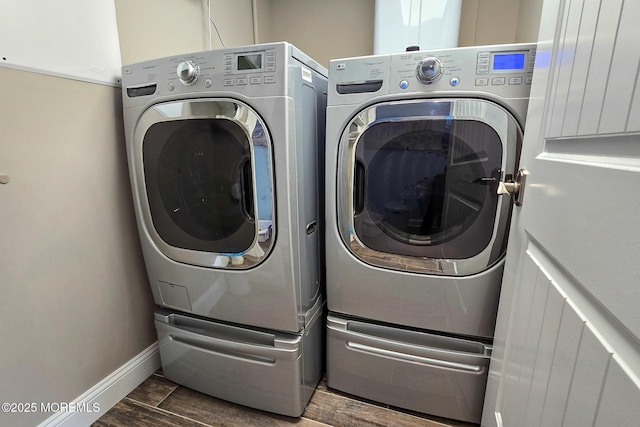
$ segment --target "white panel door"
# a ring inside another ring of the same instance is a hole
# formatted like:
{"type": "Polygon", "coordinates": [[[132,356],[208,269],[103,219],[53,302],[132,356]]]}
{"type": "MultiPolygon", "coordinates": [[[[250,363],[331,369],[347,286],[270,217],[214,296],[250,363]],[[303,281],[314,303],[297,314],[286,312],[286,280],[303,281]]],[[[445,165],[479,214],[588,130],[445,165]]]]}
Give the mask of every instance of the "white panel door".
{"type": "Polygon", "coordinates": [[[482,424],[486,426],[640,426],[640,224],[640,86],[638,82],[640,58],[640,2],[633,0],[545,0],[530,104],[520,166],[529,170],[522,207],[515,207],[496,329],[495,340],[482,424]]]}

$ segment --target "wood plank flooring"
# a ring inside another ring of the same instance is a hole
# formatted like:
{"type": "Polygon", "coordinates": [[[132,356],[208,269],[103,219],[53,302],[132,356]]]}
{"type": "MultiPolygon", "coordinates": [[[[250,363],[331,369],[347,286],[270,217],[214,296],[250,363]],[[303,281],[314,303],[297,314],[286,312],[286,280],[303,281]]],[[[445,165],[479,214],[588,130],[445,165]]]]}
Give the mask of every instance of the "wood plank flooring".
{"type": "Polygon", "coordinates": [[[394,408],[359,398],[327,388],[325,378],[320,383],[301,418],[294,418],[268,413],[227,402],[178,385],[163,377],[162,372],[158,371],[146,380],[137,388],[94,423],[94,427],[166,427],[185,426],[189,427],[226,426],[232,427],[247,426],[282,426],[319,427],[323,426],[344,427],[378,426],[383,427],[472,427],[477,425],[444,419],[394,408]]]}

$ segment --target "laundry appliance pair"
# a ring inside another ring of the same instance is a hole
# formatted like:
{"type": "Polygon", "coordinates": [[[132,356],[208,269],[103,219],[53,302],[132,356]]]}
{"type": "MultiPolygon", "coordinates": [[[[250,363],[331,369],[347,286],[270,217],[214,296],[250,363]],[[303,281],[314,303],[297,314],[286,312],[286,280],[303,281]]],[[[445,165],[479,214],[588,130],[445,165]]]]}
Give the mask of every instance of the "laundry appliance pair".
{"type": "Polygon", "coordinates": [[[289,43],[274,43],[172,56],[123,67],[123,101],[127,151],[135,210],[144,258],[155,302],[161,307],[154,313],[164,376],[177,383],[229,401],[290,416],[300,416],[323,373],[324,297],[323,234],[323,167],[327,77],[327,70],[289,43]]]}
{"type": "Polygon", "coordinates": [[[328,317],[327,324],[327,386],[391,405],[450,418],[480,423],[501,285],[508,229],[513,200],[508,194],[516,177],[535,57],[535,44],[519,44],[430,51],[414,51],[330,61],[327,118],[326,233],[328,317]]]}
{"type": "Polygon", "coordinates": [[[536,47],[526,44],[409,52],[335,60],[327,71],[289,43],[274,43],[173,56],[123,67],[123,97],[128,158],[138,227],[154,299],[160,307],[155,315],[164,376],[178,383],[229,401],[290,416],[300,416],[322,374],[326,333],[328,386],[353,394],[403,408],[479,423],[488,369],[512,200],[496,193],[516,174],[536,47]],[[325,330],[325,253],[328,314],[325,330]]]}

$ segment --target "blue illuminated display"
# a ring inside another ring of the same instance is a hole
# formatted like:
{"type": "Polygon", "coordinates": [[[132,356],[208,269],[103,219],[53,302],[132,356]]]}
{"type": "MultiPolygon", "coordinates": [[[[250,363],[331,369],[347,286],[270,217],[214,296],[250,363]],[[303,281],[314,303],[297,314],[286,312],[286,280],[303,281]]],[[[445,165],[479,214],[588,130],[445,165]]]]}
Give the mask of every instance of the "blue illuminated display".
{"type": "Polygon", "coordinates": [[[525,53],[513,53],[511,54],[495,54],[493,61],[493,70],[524,70],[525,60],[525,53]]]}

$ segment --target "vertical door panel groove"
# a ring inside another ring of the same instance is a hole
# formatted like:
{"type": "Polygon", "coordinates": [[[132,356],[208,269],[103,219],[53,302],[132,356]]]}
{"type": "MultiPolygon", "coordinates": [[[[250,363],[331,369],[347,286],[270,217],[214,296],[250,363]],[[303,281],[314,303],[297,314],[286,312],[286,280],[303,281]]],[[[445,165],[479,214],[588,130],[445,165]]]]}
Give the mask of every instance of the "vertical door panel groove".
{"type": "Polygon", "coordinates": [[[600,121],[599,134],[621,133],[625,131],[627,118],[631,106],[632,98],[634,92],[628,84],[629,80],[628,76],[633,76],[637,74],[637,66],[640,59],[640,51],[637,47],[639,34],[638,23],[635,17],[640,15],[640,2],[627,0],[621,9],[613,54],[600,121]]]}
{"type": "Polygon", "coordinates": [[[582,17],[576,45],[572,75],[567,100],[562,132],[562,136],[574,136],[577,134],[579,121],[582,111],[588,74],[592,59],[593,45],[593,40],[590,36],[593,32],[597,23],[597,19],[601,5],[601,0],[585,0],[583,7],[582,17]]]}
{"type": "Polygon", "coordinates": [[[596,26],[592,57],[598,59],[591,62],[585,88],[585,96],[578,128],[578,135],[592,135],[597,133],[607,82],[617,34],[618,22],[622,5],[622,0],[607,0],[607,4],[603,5],[600,9],[596,26]]]}

